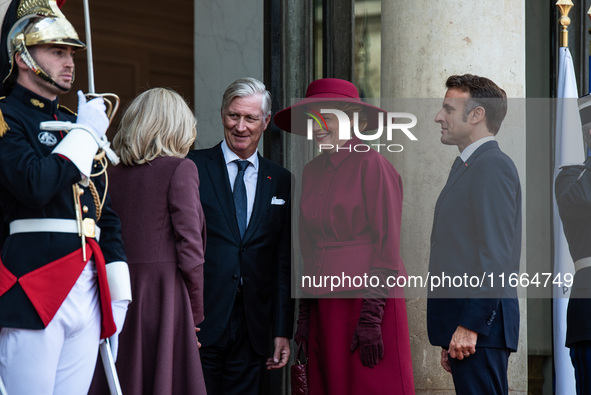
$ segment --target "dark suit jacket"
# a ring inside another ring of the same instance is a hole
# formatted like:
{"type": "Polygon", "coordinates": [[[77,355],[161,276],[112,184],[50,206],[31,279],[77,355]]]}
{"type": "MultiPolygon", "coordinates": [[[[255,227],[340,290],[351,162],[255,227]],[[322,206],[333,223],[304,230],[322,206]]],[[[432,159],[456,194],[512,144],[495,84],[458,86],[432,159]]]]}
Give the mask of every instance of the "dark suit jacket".
{"type": "Polygon", "coordinates": [[[507,286],[507,279],[510,274],[519,272],[521,240],[521,191],[517,170],[509,157],[501,152],[495,140],[481,145],[460,169],[450,176],[436,203],[431,240],[429,271],[431,276],[441,276],[443,271],[448,276],[484,276],[484,286],[464,289],[452,288],[451,292],[437,289],[429,293],[427,312],[428,333],[431,344],[447,348],[458,324],[478,333],[477,347],[487,347],[517,349],[519,330],[519,312],[516,290],[507,286]],[[500,287],[500,273],[505,275],[505,289],[500,287]],[[491,272],[494,280],[492,288],[490,282],[491,272]]]}
{"type": "Polygon", "coordinates": [[[215,343],[226,327],[234,303],[241,273],[243,278],[243,296],[249,337],[254,350],[261,355],[268,355],[273,337],[291,337],[293,329],[293,301],[291,297],[291,173],[259,155],[259,169],[253,211],[243,239],[241,242],[234,206],[232,192],[221,145],[208,149],[192,151],[187,156],[197,164],[201,180],[200,187],[201,201],[206,220],[207,240],[205,255],[205,277],[204,281],[205,319],[200,326],[199,340],[205,346],[215,343]],[[285,200],[283,205],[272,204],[272,198],[285,200]]]}

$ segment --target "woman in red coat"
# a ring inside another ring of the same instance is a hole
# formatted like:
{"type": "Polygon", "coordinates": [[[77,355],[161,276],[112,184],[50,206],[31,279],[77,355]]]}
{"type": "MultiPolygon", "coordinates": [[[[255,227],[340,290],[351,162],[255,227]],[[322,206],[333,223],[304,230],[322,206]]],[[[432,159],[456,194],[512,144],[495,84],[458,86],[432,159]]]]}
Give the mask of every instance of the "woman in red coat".
{"type": "Polygon", "coordinates": [[[109,178],[112,204],[121,219],[123,239],[129,261],[133,300],[129,307],[127,319],[119,340],[119,352],[116,364],[123,394],[165,394],[206,394],[195,329],[203,319],[203,270],[205,239],[204,218],[199,197],[199,180],[197,168],[192,161],[184,158],[192,146],[196,136],[196,119],[184,100],[174,91],[156,87],[141,94],[128,106],[113,142],[122,164],[109,170],[109,178]]]}
{"type": "Polygon", "coordinates": [[[302,297],[295,341],[307,344],[310,395],[351,394],[415,394],[405,300],[402,288],[382,286],[398,276],[406,276],[399,249],[402,200],[402,181],[395,168],[380,154],[368,146],[352,132],[355,125],[359,131],[377,129],[380,109],[362,102],[354,85],[347,81],[327,78],[312,82],[307,89],[306,98],[276,115],[274,121],[282,129],[298,134],[312,134],[321,154],[306,165],[303,172],[300,218],[300,245],[304,263],[303,274],[298,279],[302,297]],[[363,277],[381,282],[377,287],[366,286],[363,277]]]}

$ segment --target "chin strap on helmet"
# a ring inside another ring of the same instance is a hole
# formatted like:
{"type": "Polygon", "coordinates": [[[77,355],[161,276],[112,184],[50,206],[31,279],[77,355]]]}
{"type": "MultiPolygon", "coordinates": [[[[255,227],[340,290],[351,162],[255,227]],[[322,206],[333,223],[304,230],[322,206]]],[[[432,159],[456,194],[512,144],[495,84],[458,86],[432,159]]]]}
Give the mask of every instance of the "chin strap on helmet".
{"type": "Polygon", "coordinates": [[[22,0],[18,8],[17,14],[18,20],[10,30],[7,39],[7,48],[10,65],[10,70],[4,81],[5,83],[14,71],[15,55],[18,52],[27,66],[38,76],[65,92],[71,88],[61,86],[47,73],[40,67],[30,54],[28,48],[37,45],[49,44],[70,46],[85,50],[86,45],[79,39],[75,29],[60,10],[55,0],[22,0]]]}

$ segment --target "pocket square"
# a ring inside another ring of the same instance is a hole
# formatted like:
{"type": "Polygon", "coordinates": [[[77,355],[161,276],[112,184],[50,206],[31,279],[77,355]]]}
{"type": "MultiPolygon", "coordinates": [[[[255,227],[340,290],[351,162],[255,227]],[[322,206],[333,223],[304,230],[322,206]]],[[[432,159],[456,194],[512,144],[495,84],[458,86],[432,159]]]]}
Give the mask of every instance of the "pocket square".
{"type": "Polygon", "coordinates": [[[271,205],[285,205],[285,200],[277,198],[276,196],[273,196],[271,201],[271,205]]]}

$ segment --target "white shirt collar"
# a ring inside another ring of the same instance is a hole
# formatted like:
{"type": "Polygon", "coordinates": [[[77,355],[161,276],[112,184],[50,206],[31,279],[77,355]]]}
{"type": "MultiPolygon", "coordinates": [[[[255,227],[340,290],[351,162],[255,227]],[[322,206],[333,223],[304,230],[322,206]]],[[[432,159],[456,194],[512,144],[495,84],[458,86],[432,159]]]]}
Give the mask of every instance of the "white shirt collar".
{"type": "MultiPolygon", "coordinates": [[[[230,149],[224,139],[221,145],[222,150],[224,157],[226,165],[237,160],[243,160],[230,149]]],[[[258,167],[259,161],[257,153],[258,153],[258,148],[251,157],[245,159],[250,162],[254,170],[258,172],[258,167]]]]}
{"type": "Polygon", "coordinates": [[[475,141],[469,145],[461,152],[460,157],[463,161],[464,162],[466,162],[469,158],[480,146],[489,141],[495,141],[495,137],[493,136],[487,136],[475,141]]]}

